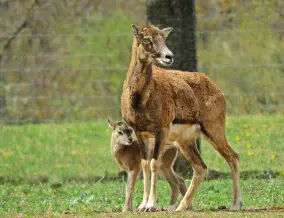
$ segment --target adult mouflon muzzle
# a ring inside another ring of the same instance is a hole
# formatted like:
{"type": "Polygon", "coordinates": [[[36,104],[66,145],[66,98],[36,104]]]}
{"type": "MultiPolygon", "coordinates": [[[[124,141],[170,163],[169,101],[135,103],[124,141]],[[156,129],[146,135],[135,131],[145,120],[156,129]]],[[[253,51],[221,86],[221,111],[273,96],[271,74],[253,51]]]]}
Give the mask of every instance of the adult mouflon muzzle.
{"type": "Polygon", "coordinates": [[[171,53],[169,54],[167,54],[164,59],[164,63],[165,62],[169,65],[171,65],[172,64],[174,60],[173,56],[175,56],[171,53]]]}
{"type": "Polygon", "coordinates": [[[164,66],[169,66],[174,62],[174,58],[173,58],[174,56],[172,52],[165,46],[162,52],[161,53],[161,57],[160,57],[156,59],[158,63],[159,63],[164,66]]]}

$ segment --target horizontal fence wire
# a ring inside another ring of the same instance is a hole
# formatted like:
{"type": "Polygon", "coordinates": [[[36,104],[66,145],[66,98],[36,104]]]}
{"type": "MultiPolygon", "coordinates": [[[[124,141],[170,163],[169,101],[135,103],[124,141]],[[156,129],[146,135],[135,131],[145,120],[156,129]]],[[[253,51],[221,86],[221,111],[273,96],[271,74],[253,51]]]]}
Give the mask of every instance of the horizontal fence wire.
{"type": "MultiPolygon", "coordinates": [[[[37,68],[17,69],[13,69],[5,68],[0,70],[3,72],[23,72],[27,73],[32,72],[53,71],[69,72],[76,71],[92,71],[96,70],[103,71],[109,71],[122,70],[126,71],[129,69],[125,67],[102,67],[82,68],[63,68],[57,67],[59,68],[51,68],[45,67],[47,68],[42,67],[44,68],[37,68]]],[[[237,69],[244,68],[275,68],[284,67],[284,63],[282,64],[268,64],[252,65],[254,64],[241,66],[235,65],[217,65],[219,64],[212,65],[208,65],[209,66],[216,69],[225,68],[239,68],[237,69]]],[[[206,65],[203,65],[203,67],[206,66],[206,65]]]]}
{"type": "MultiPolygon", "coordinates": [[[[81,22],[73,21],[71,29],[68,22],[54,21],[53,26],[46,25],[44,29],[27,27],[13,38],[11,47],[5,52],[1,53],[0,78],[0,122],[15,124],[19,123],[42,122],[83,121],[101,119],[112,116],[120,119],[120,98],[124,80],[126,76],[131,55],[132,36],[131,23],[137,23],[146,18],[145,10],[142,14],[140,9],[135,7],[134,13],[107,13],[99,8],[93,16],[82,16],[81,22]]],[[[284,36],[284,21],[280,19],[283,14],[282,10],[276,8],[272,17],[263,12],[251,13],[201,13],[196,13],[197,27],[195,33],[197,37],[197,47],[198,69],[203,72],[220,87],[225,96],[227,103],[228,114],[236,115],[261,114],[284,114],[284,93],[281,89],[284,82],[284,64],[283,60],[284,36]]],[[[7,28],[0,35],[0,46],[3,47],[12,36],[12,28],[7,28]]],[[[11,11],[24,19],[26,15],[14,7],[11,11]]],[[[174,28],[171,34],[182,34],[183,28],[174,28]]],[[[174,17],[169,17],[169,22],[183,22],[180,18],[174,17]]],[[[49,9],[52,5],[46,4],[41,7],[49,9]]],[[[114,1],[119,8],[121,1],[114,1]]],[[[187,44],[195,41],[186,39],[187,44]]],[[[189,17],[183,19],[185,23],[189,17]]]]}
{"type": "MultiPolygon", "coordinates": [[[[17,37],[16,40],[20,40],[28,38],[34,38],[32,39],[43,38],[47,38],[62,37],[66,39],[69,38],[76,38],[80,37],[82,38],[101,37],[106,37],[106,33],[94,33],[74,34],[64,34],[54,33],[50,33],[48,34],[35,34],[29,35],[31,34],[24,35],[24,34],[17,37]]],[[[241,30],[237,30],[231,29],[233,30],[220,30],[200,31],[196,32],[197,36],[199,34],[205,33],[218,34],[216,35],[227,34],[246,33],[284,33],[284,29],[260,30],[262,29],[254,30],[249,30],[245,29],[241,30]]],[[[122,37],[129,36],[129,33],[113,33],[112,32],[111,37],[122,37]]],[[[10,38],[7,36],[2,36],[1,35],[0,40],[6,40],[10,38]]]]}

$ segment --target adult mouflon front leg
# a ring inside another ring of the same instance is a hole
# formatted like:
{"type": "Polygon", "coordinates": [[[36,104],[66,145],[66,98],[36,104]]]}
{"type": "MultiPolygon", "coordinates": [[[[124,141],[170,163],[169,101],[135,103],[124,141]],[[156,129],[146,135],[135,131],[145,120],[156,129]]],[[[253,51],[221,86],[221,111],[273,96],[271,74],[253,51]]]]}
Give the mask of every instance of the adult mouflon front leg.
{"type": "Polygon", "coordinates": [[[144,138],[143,137],[141,133],[142,132],[136,131],[135,133],[139,144],[140,150],[141,164],[143,175],[143,184],[144,188],[143,193],[143,199],[141,203],[138,208],[138,211],[144,211],[146,208],[147,203],[149,198],[150,186],[150,164],[148,158],[148,143],[149,143],[148,139],[144,138]]]}
{"type": "Polygon", "coordinates": [[[150,163],[151,177],[151,181],[150,194],[149,199],[146,206],[146,212],[155,212],[156,210],[157,193],[156,189],[157,181],[157,171],[158,167],[157,165],[157,161],[159,157],[159,153],[160,149],[164,147],[168,134],[168,128],[164,128],[164,129],[157,130],[155,134],[155,144],[153,156],[150,163]]]}

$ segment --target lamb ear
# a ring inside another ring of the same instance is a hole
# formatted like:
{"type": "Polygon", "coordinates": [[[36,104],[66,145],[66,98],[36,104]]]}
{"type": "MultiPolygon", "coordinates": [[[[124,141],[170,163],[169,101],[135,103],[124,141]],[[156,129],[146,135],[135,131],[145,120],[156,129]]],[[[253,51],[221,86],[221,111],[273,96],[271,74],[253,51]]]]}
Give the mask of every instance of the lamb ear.
{"type": "Polygon", "coordinates": [[[172,27],[167,27],[163,29],[162,28],[162,32],[163,32],[165,37],[167,38],[170,33],[173,29],[172,27]]]}
{"type": "Polygon", "coordinates": [[[114,122],[109,119],[111,118],[108,118],[108,123],[110,128],[114,129],[115,125],[115,123],[114,122]]]}
{"type": "Polygon", "coordinates": [[[131,25],[132,27],[134,36],[139,37],[139,33],[140,31],[138,26],[133,24],[131,25]]]}

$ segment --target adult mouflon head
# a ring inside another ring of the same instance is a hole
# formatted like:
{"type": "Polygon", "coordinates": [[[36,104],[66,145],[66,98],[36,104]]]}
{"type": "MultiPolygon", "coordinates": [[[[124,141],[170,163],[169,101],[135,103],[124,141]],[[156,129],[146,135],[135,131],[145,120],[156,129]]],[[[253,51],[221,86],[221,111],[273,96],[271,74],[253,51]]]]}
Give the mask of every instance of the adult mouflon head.
{"type": "Polygon", "coordinates": [[[131,145],[133,141],[132,137],[133,129],[125,123],[123,122],[119,122],[115,123],[109,119],[108,120],[109,127],[111,127],[113,131],[112,134],[112,140],[115,140],[115,143],[122,145],[129,146],[131,145]]]}
{"type": "Polygon", "coordinates": [[[166,45],[165,41],[169,34],[173,29],[172,27],[168,27],[163,29],[159,29],[159,28],[153,25],[149,25],[142,27],[144,28],[139,29],[139,27],[135,25],[132,25],[134,35],[137,43],[138,49],[138,58],[142,61],[151,63],[156,62],[162,65],[166,66],[170,66],[173,62],[174,61],[173,56],[174,56],[172,52],[170,51],[166,45]]]}

